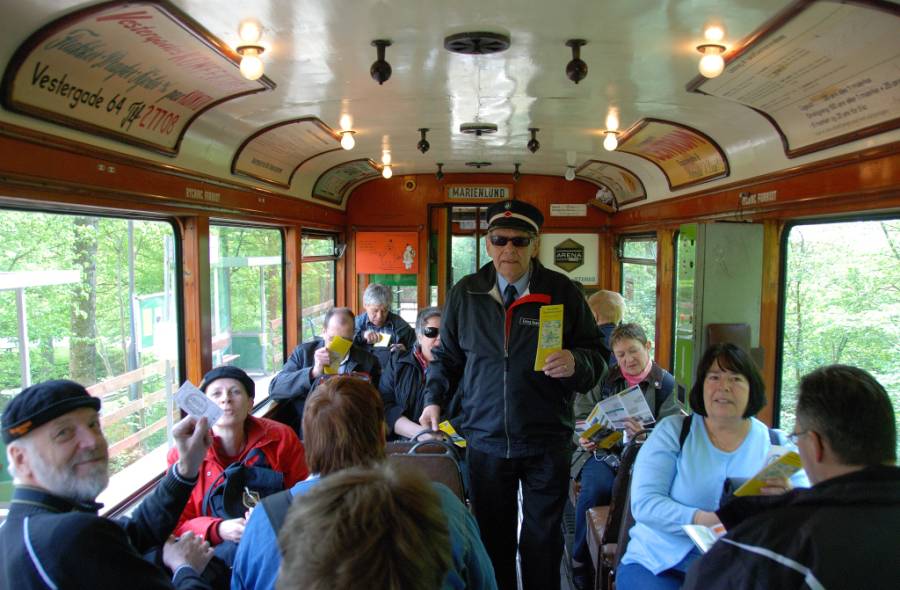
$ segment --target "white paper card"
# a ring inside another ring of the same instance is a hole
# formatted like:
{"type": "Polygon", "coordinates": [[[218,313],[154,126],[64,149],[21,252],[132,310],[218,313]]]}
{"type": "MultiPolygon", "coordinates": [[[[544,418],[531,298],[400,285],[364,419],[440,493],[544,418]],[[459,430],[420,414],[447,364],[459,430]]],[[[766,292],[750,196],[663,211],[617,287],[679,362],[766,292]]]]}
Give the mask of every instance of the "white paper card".
{"type": "Polygon", "coordinates": [[[175,394],[174,398],[178,406],[187,413],[198,418],[205,416],[210,426],[214,425],[219,419],[224,412],[214,403],[200,390],[190,382],[186,381],[175,394]]]}

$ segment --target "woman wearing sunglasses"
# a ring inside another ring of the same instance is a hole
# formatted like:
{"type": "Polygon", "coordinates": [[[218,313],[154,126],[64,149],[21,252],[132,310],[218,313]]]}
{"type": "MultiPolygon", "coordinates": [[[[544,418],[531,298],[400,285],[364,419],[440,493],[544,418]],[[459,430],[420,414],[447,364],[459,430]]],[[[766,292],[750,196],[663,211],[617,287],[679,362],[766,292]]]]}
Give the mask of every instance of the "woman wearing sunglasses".
{"type": "Polygon", "coordinates": [[[426,375],[429,363],[433,360],[432,349],[440,344],[441,309],[437,307],[428,307],[419,312],[415,325],[416,342],[411,351],[396,351],[392,354],[388,363],[383,368],[383,373],[379,385],[385,403],[386,421],[392,431],[398,436],[411,438],[422,431],[422,426],[416,421],[423,411],[423,394],[426,375]]]}

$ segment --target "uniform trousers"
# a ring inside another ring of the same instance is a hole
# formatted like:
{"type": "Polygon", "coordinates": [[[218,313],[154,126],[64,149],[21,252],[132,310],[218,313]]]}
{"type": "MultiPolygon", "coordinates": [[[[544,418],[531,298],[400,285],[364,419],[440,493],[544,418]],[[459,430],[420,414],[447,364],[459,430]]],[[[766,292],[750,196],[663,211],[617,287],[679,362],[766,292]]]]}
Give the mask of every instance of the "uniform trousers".
{"type": "Polygon", "coordinates": [[[558,590],[560,586],[560,566],[563,549],[561,522],[567,495],[571,450],[563,449],[528,457],[508,459],[485,453],[469,447],[467,451],[471,502],[485,548],[492,561],[500,590],[516,590],[516,552],[520,557],[524,590],[558,590]],[[523,497],[523,519],[521,533],[517,539],[518,509],[518,490],[521,482],[523,497]]]}

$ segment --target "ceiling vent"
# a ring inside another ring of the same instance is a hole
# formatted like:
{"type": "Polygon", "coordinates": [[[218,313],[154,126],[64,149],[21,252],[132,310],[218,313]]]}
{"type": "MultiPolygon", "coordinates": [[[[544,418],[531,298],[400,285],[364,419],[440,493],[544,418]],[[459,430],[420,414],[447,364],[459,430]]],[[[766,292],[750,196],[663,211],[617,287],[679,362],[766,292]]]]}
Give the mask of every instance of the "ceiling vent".
{"type": "Polygon", "coordinates": [[[479,137],[484,134],[492,134],[497,132],[498,126],[492,123],[478,122],[470,122],[468,123],[464,123],[460,125],[460,132],[464,134],[473,134],[479,137]]]}
{"type": "Polygon", "coordinates": [[[467,32],[450,35],[444,39],[444,46],[448,51],[461,54],[474,55],[483,55],[496,53],[504,51],[508,49],[510,45],[510,37],[504,34],[479,31],[481,32],[467,32]]]}
{"type": "Polygon", "coordinates": [[[492,165],[492,162],[482,161],[471,161],[464,164],[469,167],[473,167],[479,169],[483,167],[487,167],[492,165]]]}

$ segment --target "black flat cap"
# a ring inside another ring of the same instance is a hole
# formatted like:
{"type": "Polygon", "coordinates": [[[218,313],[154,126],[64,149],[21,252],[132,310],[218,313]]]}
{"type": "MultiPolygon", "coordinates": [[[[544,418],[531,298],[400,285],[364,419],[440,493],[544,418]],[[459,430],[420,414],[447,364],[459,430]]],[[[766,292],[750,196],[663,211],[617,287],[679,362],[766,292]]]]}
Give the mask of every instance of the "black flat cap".
{"type": "Polygon", "coordinates": [[[199,389],[205,393],[207,388],[213,381],[224,378],[230,378],[239,381],[244,387],[251,400],[255,398],[255,383],[246,372],[237,367],[222,365],[211,370],[204,376],[199,389]]]}
{"type": "Polygon", "coordinates": [[[518,200],[508,200],[494,203],[488,207],[486,214],[489,225],[489,230],[497,228],[506,228],[515,229],[532,233],[539,233],[544,220],[542,213],[534,205],[518,200]]]}
{"type": "Polygon", "coordinates": [[[79,408],[89,407],[99,411],[102,402],[99,398],[91,396],[83,386],[76,382],[68,380],[52,380],[30,386],[15,396],[2,413],[2,438],[6,444],[27,434],[39,426],[79,408]]]}

